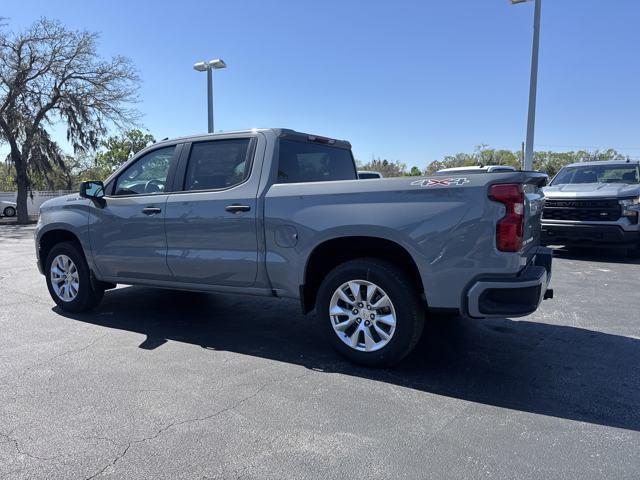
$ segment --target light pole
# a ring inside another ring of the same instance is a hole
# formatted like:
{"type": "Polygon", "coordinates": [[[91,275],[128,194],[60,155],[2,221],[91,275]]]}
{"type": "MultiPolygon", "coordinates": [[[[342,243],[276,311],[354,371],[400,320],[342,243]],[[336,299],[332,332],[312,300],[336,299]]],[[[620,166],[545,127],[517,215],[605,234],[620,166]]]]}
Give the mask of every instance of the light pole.
{"type": "Polygon", "coordinates": [[[525,2],[535,1],[534,26],[531,68],[530,87],[528,113],[526,143],[524,163],[524,170],[533,170],[534,144],[535,124],[537,89],[538,67],[541,15],[541,0],[510,0],[512,4],[527,3],[525,2]]]}
{"type": "Polygon", "coordinates": [[[207,71],[207,87],[208,109],[208,133],[214,133],[213,105],[213,76],[212,71],[216,69],[222,69],[227,67],[226,63],[220,59],[215,59],[209,61],[199,62],[193,65],[194,70],[201,72],[207,71]]]}

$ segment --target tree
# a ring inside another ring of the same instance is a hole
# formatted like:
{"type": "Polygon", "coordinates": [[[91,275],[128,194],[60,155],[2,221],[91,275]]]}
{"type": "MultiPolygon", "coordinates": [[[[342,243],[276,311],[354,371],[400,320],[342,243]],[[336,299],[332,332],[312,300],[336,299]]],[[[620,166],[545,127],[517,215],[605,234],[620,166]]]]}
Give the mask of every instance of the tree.
{"type": "Polygon", "coordinates": [[[96,171],[100,177],[105,177],[109,175],[114,171],[132,155],[137,153],[151,143],[155,142],[155,138],[150,133],[145,133],[138,129],[134,129],[126,132],[120,136],[111,136],[100,144],[105,150],[97,154],[95,163],[96,171]]]}
{"type": "Polygon", "coordinates": [[[413,166],[410,171],[409,174],[411,176],[421,176],[422,174],[422,172],[420,168],[416,166],[413,166]]]}
{"type": "Polygon", "coordinates": [[[381,173],[385,177],[394,177],[403,176],[406,171],[406,165],[398,161],[391,161],[379,158],[374,158],[368,163],[358,165],[359,170],[375,171],[381,173]]]}
{"type": "Polygon", "coordinates": [[[10,33],[0,24],[0,138],[10,145],[9,161],[15,168],[17,189],[18,223],[27,223],[27,198],[31,174],[49,172],[55,167],[64,168],[64,156],[58,144],[50,137],[49,130],[54,124],[62,124],[66,129],[66,136],[76,155],[97,148],[110,126],[122,128],[132,125],[138,117],[137,112],[126,106],[135,101],[139,80],[128,58],[117,56],[109,60],[101,60],[96,51],[97,34],[84,31],[74,31],[67,29],[58,22],[42,18],[23,33],[10,33]]]}
{"type": "MultiPolygon", "coordinates": [[[[461,153],[451,156],[446,156],[440,161],[434,161],[429,164],[426,170],[426,174],[432,174],[441,169],[477,165],[509,165],[518,169],[521,168],[521,159],[518,152],[507,150],[498,150],[490,149],[487,145],[483,144],[476,147],[473,154],[461,153]]],[[[553,177],[562,167],[571,163],[586,161],[617,160],[626,160],[627,157],[619,153],[614,149],[601,150],[590,152],[585,150],[565,152],[535,152],[533,166],[534,170],[542,171],[553,177]]]]}

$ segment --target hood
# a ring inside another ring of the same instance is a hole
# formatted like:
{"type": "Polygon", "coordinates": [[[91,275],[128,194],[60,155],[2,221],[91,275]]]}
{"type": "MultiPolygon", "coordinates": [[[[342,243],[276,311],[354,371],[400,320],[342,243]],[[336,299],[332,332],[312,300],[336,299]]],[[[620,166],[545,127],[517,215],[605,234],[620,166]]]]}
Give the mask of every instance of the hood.
{"type": "Polygon", "coordinates": [[[43,210],[53,207],[61,207],[67,205],[80,204],[84,204],[88,202],[88,200],[81,198],[78,193],[74,193],[65,195],[52,198],[43,203],[40,207],[43,210]]]}
{"type": "Polygon", "coordinates": [[[640,194],[640,184],[604,183],[588,183],[586,184],[564,184],[553,186],[548,186],[542,189],[546,198],[609,198],[613,197],[617,198],[639,196],[640,194]]]}

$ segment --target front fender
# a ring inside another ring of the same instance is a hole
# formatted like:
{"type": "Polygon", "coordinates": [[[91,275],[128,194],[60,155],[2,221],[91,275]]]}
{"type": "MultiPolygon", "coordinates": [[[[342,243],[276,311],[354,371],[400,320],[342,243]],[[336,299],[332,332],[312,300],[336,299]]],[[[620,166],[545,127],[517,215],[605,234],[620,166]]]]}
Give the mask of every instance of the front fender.
{"type": "Polygon", "coordinates": [[[44,259],[40,258],[40,247],[43,237],[53,232],[64,232],[73,235],[79,242],[90,268],[95,270],[91,253],[91,249],[88,226],[88,209],[89,201],[74,198],[62,203],[59,198],[53,203],[46,202],[41,206],[39,220],[34,234],[36,251],[39,269],[43,272],[42,263],[44,259]]]}

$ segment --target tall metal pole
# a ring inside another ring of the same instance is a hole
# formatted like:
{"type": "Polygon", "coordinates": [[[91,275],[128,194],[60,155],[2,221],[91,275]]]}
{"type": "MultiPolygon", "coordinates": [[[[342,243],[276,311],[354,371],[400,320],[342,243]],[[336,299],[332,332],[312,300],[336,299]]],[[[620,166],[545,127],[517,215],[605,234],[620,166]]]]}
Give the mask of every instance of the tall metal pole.
{"type": "Polygon", "coordinates": [[[536,107],[537,91],[538,68],[539,48],[540,34],[541,12],[541,6],[542,0],[535,0],[534,28],[532,54],[530,88],[528,114],[524,170],[533,170],[534,144],[536,107]]]}
{"type": "Polygon", "coordinates": [[[207,84],[208,102],[208,133],[214,133],[213,103],[213,81],[212,77],[213,77],[212,67],[208,65],[207,70],[207,80],[208,86],[207,84]]]}

